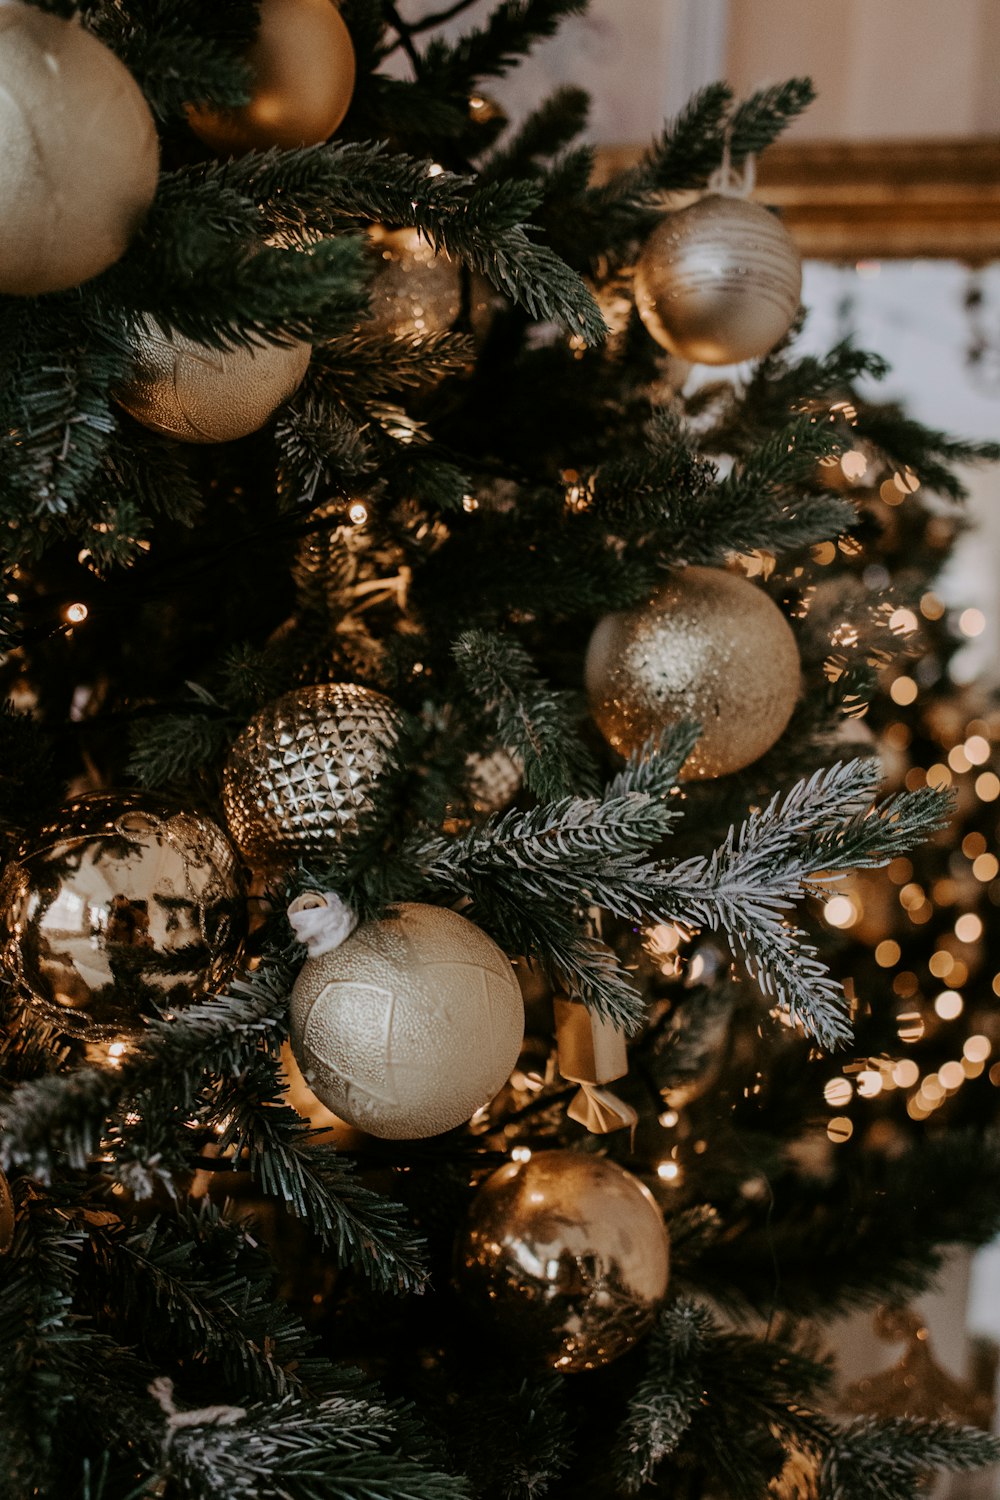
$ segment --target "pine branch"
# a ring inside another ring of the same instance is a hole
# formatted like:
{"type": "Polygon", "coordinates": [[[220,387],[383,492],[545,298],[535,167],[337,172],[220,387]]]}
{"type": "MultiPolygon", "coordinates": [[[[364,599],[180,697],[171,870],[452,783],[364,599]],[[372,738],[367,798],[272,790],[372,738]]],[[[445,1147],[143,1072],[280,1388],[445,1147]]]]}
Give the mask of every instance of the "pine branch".
{"type": "Polygon", "coordinates": [[[424,83],[446,93],[465,92],[481,78],[503,76],[541,40],[553,36],[564,19],[584,12],[587,0],[501,0],[489,16],[485,26],[470,31],[452,45],[437,39],[428,46],[421,60],[420,76],[424,83]]]}
{"type": "Polygon", "coordinates": [[[910,1417],[886,1419],[864,1417],[842,1428],[823,1461],[818,1500],[916,1500],[926,1492],[927,1475],[932,1472],[965,1472],[1000,1462],[1000,1440],[978,1429],[910,1417]]]}
{"type": "Polygon", "coordinates": [[[529,114],[513,135],[487,159],[480,171],[479,181],[502,180],[508,177],[530,175],[538,158],[552,157],[565,147],[585,128],[589,112],[589,98],[584,90],[570,86],[565,86],[558,89],[529,114]]]}
{"type": "MultiPolygon", "coordinates": [[[[670,797],[676,792],[681,769],[696,744],[701,732],[701,726],[689,721],[683,720],[658,735],[653,735],[630,756],[625,766],[608,785],[605,792],[605,799],[622,798],[635,793],[659,799],[670,797]]],[[[678,806],[668,812],[674,819],[682,816],[682,809],[678,806]]]]}
{"type": "Polygon", "coordinates": [[[571,695],[551,689],[540,677],[528,653],[516,640],[483,630],[465,631],[454,644],[453,655],[468,689],[495,719],[500,743],[523,763],[525,786],[541,798],[550,799],[595,787],[597,776],[593,761],[578,737],[571,695]]]}

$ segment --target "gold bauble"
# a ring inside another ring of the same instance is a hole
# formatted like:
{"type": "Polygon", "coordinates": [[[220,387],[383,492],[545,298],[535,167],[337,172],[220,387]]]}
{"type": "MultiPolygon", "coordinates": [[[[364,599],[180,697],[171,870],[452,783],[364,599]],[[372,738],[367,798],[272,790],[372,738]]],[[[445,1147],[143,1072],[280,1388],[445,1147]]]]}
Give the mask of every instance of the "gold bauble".
{"type": "Polygon", "coordinates": [[[765,592],[739,575],[712,568],[689,566],[676,572],[648,603],[630,611],[608,614],[597,625],[587,649],[586,680],[592,715],[609,743],[627,757],[650,737],[684,719],[700,722],[703,732],[683,767],[683,778],[717,777],[749,765],[770,749],[786,728],[800,691],[800,663],[794,635],[785,617],[765,592]]]}
{"type": "Polygon", "coordinates": [[[196,103],[187,106],[187,116],[193,132],[220,156],[274,148],[294,148],[323,142],[338,128],[348,109],[354,89],[356,69],[355,56],[350,34],[332,0],[262,0],[258,32],[247,58],[253,76],[250,103],[229,110],[196,103]]]}
{"type": "Polygon", "coordinates": [[[509,959],[477,926],[456,913],[440,907],[412,903],[396,906],[385,919],[362,924],[339,948],[304,963],[291,995],[290,1032],[293,1052],[314,1094],[340,1117],[379,1138],[414,1139],[439,1134],[463,1124],[501,1089],[516,1063],[523,1037],[524,1021],[520,991],[509,959]]]}
{"type": "Polygon", "coordinates": [[[144,1019],[160,1017],[218,986],[235,966],[243,940],[245,914],[235,853],[219,827],[210,819],[138,792],[81,795],[61,809],[7,868],[0,886],[0,921],[5,935],[5,960],[35,1007],[65,1032],[90,1039],[133,1035],[144,1019]]]}
{"type": "Polygon", "coordinates": [[[457,1252],[457,1277],[467,1301],[499,1325],[509,1341],[561,1372],[574,1372],[598,1368],[619,1357],[648,1329],[667,1290],[669,1271],[669,1238],[662,1214],[646,1187],[618,1165],[592,1154],[552,1150],[533,1154],[528,1161],[508,1163],[489,1177],[477,1191],[457,1252]]]}
{"type": "Polygon", "coordinates": [[[15,1227],[15,1212],[13,1199],[8,1181],[4,1173],[0,1170],[0,1255],[8,1253],[12,1247],[13,1243],[15,1227]]]}
{"type": "Polygon", "coordinates": [[[466,759],[467,786],[475,811],[484,816],[504,811],[520,792],[523,784],[523,764],[502,747],[498,747],[488,754],[472,753],[466,759]]]}
{"type": "Polygon", "coordinates": [[[135,366],[129,380],[113,390],[116,400],[141,424],[184,442],[213,443],[236,440],[260,428],[295,391],[304,377],[311,355],[311,346],[299,341],[286,346],[266,345],[217,350],[175,333],[167,333],[151,318],[146,318],[133,343],[135,366]]]}
{"type": "Polygon", "coordinates": [[[420,338],[448,330],[457,319],[461,306],[460,267],[445,253],[436,251],[416,228],[390,230],[375,225],[370,231],[378,267],[370,288],[371,319],[362,324],[362,332],[386,334],[402,338],[420,338]]]}
{"type": "Polygon", "coordinates": [[[158,180],[159,153],[155,122],[136,81],[111,50],[73,20],[63,20],[34,6],[9,2],[0,7],[0,203],[0,294],[38,295],[74,287],[105,270],[123,254],[153,200],[158,180]]]}
{"type": "Polygon", "coordinates": [[[397,707],[381,694],[353,683],[306,686],[287,693],[260,711],[234,743],[224,771],[222,796],[230,833],[244,856],[253,862],[324,855],[343,838],[357,834],[360,819],[375,809],[378,788],[390,771],[403,720],[397,707]]]}
{"type": "Polygon", "coordinates": [[[637,310],[650,335],[663,347],[680,358],[712,365],[727,364],[765,355],[787,334],[798,308],[801,291],[801,260],[794,242],[779,220],[762,206],[742,198],[712,194],[663,220],[648,238],[636,267],[635,288],[637,310]]]}

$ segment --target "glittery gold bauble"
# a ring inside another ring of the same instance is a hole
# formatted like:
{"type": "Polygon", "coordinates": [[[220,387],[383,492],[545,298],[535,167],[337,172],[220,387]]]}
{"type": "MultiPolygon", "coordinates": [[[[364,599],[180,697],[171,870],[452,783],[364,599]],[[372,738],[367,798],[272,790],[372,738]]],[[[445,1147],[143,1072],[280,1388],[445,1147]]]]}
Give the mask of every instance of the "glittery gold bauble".
{"type": "Polygon", "coordinates": [[[370,232],[378,267],[370,288],[371,319],[362,324],[362,331],[388,334],[403,338],[419,338],[446,331],[454,322],[461,309],[460,268],[443,252],[436,252],[416,228],[389,230],[377,225],[370,232]]]}
{"type": "Polygon", "coordinates": [[[7,1254],[12,1247],[15,1227],[15,1214],[13,1200],[9,1184],[5,1175],[0,1170],[0,1254],[7,1254]]]}
{"type": "Polygon", "coordinates": [[[636,269],[635,288],[637,310],[651,336],[668,351],[685,359],[712,365],[727,364],[765,355],[786,335],[798,309],[801,290],[801,260],[796,246],[779,220],[761,205],[736,197],[710,194],[689,207],[666,217],[647,239],[636,269]]]}
{"type": "Polygon", "coordinates": [[[34,295],[75,287],[119,260],[152,203],[158,179],[159,155],[155,123],[138,85],[114,53],[75,21],[63,20],[32,5],[8,2],[0,6],[0,236],[0,293],[34,295]]]}
{"type": "Polygon", "coordinates": [[[621,1167],[596,1155],[556,1150],[536,1153],[526,1162],[511,1162],[492,1174],[478,1190],[457,1249],[457,1277],[468,1302],[499,1326],[512,1343],[558,1370],[568,1373],[598,1368],[621,1356],[650,1326],[669,1283],[669,1241],[662,1214],[646,1187],[621,1167]]]}
{"type": "Polygon", "coordinates": [[[115,399],[144,426],[188,443],[230,442],[259,429],[296,390],[304,376],[312,353],[309,345],[298,341],[288,346],[262,345],[218,351],[176,333],[168,334],[153,319],[147,319],[134,345],[135,369],[127,382],[114,389],[115,399]]]}
{"type": "Polygon", "coordinates": [[[247,105],[229,109],[194,103],[186,108],[191,129],[213,150],[224,156],[277,147],[292,148],[324,142],[339,126],[350,104],[355,82],[356,64],[350,34],[332,0],[262,0],[258,33],[247,58],[252,74],[251,98],[247,105]]]}
{"type": "Polygon", "coordinates": [[[781,736],[793,712],[800,685],[800,663],[792,629],[768,595],[741,576],[716,569],[692,566],[679,570],[645,606],[603,617],[592,635],[586,658],[586,681],[592,714],[609,744],[627,756],[651,736],[684,719],[700,722],[703,732],[682,770],[684,778],[720,776],[744,767],[762,756],[781,736]]]}
{"type": "Polygon", "coordinates": [[[375,808],[378,788],[391,769],[402,722],[400,712],[384,695],[353,683],[308,686],[287,693],[260,711],[236,740],[226,765],[223,782],[223,802],[231,835],[243,854],[252,862],[329,854],[332,845],[357,833],[359,820],[375,808]]]}
{"type": "Polygon", "coordinates": [[[5,960],[36,1008],[67,1033],[91,1039],[130,1035],[148,1018],[160,1017],[219,985],[233,968],[242,944],[245,915],[235,854],[224,834],[211,819],[139,792],[79,796],[58,812],[5,871],[0,887],[0,917],[5,939],[5,960]]]}
{"type": "Polygon", "coordinates": [[[516,1063],[523,1036],[524,1019],[520,991],[509,959],[477,926],[450,910],[422,904],[401,904],[382,920],[365,923],[335,951],[306,961],[292,991],[290,1017],[291,1044],[304,1076],[317,1097],[341,1118],[382,1139],[416,1139],[438,1134],[463,1124],[501,1089],[516,1063]]]}

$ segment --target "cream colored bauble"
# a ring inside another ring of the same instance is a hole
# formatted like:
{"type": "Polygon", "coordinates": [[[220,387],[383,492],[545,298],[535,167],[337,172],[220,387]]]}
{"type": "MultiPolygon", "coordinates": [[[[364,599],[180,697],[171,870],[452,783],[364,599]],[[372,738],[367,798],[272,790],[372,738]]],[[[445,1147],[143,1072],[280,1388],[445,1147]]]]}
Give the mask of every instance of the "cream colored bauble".
{"type": "Polygon", "coordinates": [[[778,218],[761,205],[736,197],[710,193],[694,204],[665,218],[650,235],[636,266],[635,293],[637,310],[650,335],[664,348],[683,359],[713,365],[733,363],[767,354],[788,332],[800,302],[802,272],[799,251],[778,218]]]}
{"type": "Polygon", "coordinates": [[[800,689],[800,663],[793,630],[768,594],[742,576],[713,568],[691,566],[678,570],[651,600],[636,609],[607,615],[597,624],[586,652],[586,682],[592,715],[609,743],[627,757],[650,737],[686,719],[701,724],[701,735],[683,767],[683,778],[719,776],[745,767],[763,755],[785,731],[800,689]]]}
{"type": "Polygon", "coordinates": [[[305,962],[292,991],[290,1029],[293,1052],[313,1093],[341,1118],[382,1139],[416,1139],[438,1134],[463,1124],[500,1090],[516,1064],[524,1034],[522,997],[509,959],[477,926],[450,910],[422,904],[401,904],[382,920],[365,923],[336,950],[305,962]]]}
{"type": "Polygon", "coordinates": [[[36,295],[71,288],[99,274],[122,256],[153,200],[158,179],[159,153],[154,119],[136,82],[114,53],[76,21],[63,20],[32,5],[6,0],[0,11],[0,294],[36,295]]]}
{"type": "Polygon", "coordinates": [[[188,443],[212,443],[233,441],[259,429],[296,390],[305,374],[312,351],[309,345],[298,341],[288,346],[263,345],[219,351],[175,333],[168,334],[151,318],[147,318],[135,342],[136,368],[128,381],[114,389],[115,398],[133,417],[147,427],[188,443]]]}
{"type": "Polygon", "coordinates": [[[232,110],[193,103],[186,108],[189,122],[197,136],[220,155],[233,155],[255,150],[302,147],[323,142],[338,128],[351,102],[357,65],[350,33],[332,0],[262,0],[258,33],[246,59],[252,72],[251,101],[232,110]]]}

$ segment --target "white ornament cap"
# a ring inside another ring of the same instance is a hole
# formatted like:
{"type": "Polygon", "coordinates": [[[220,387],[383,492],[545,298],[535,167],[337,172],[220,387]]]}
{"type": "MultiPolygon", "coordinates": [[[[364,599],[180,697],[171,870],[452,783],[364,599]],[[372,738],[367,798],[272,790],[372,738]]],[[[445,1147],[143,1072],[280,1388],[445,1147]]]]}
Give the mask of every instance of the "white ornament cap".
{"type": "Polygon", "coordinates": [[[336,892],[303,892],[291,902],[287,910],[289,920],[298,941],[306,947],[310,957],[319,957],[336,949],[352,934],[358,924],[358,917],[336,892]]]}

